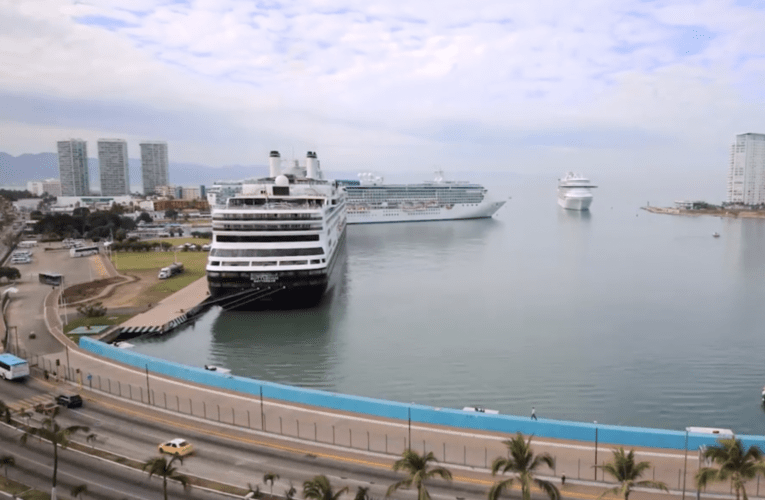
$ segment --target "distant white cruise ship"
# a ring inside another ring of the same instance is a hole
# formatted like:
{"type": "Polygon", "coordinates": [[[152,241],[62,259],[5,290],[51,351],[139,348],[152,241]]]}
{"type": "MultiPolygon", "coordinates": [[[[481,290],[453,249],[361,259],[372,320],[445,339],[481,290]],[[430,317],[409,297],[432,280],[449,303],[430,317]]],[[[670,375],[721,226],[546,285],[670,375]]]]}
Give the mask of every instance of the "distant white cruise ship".
{"type": "Polygon", "coordinates": [[[480,185],[463,182],[447,181],[443,179],[443,173],[438,171],[434,181],[415,184],[384,184],[382,177],[366,173],[359,174],[360,181],[338,181],[346,187],[349,224],[426,221],[485,218],[491,217],[506,201],[492,201],[487,196],[487,189],[480,185]]]}
{"type": "Polygon", "coordinates": [[[558,190],[558,202],[561,207],[571,210],[588,210],[592,202],[593,196],[590,190],[598,186],[591,185],[590,180],[580,175],[569,172],[564,178],[559,179],[558,190]]]}
{"type": "Polygon", "coordinates": [[[333,268],[338,260],[344,256],[343,248],[346,226],[346,194],[336,181],[324,181],[315,152],[308,152],[305,166],[295,165],[282,172],[279,152],[270,152],[270,177],[244,183],[240,194],[229,197],[224,207],[215,207],[212,212],[213,239],[206,269],[211,297],[227,308],[243,309],[260,308],[264,301],[299,306],[316,303],[328,287],[333,268]]]}

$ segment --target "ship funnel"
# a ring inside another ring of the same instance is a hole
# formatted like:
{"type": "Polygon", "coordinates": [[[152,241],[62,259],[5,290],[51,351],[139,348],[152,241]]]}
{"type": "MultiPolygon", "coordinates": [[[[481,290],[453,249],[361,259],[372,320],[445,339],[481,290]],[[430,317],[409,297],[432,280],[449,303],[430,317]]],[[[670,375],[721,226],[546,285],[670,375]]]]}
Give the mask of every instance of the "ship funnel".
{"type": "Polygon", "coordinates": [[[281,162],[280,155],[278,151],[271,151],[269,157],[269,177],[274,178],[280,175],[280,166],[281,162]]]}
{"type": "Polygon", "coordinates": [[[306,177],[313,179],[319,179],[319,167],[316,153],[308,150],[306,161],[306,177]]]}

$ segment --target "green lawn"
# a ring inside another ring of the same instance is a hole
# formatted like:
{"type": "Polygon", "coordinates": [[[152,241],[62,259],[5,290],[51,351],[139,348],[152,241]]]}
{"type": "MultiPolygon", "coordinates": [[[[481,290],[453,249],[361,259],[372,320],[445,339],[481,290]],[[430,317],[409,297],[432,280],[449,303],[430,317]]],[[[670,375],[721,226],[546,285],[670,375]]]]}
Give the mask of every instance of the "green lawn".
{"type": "Polygon", "coordinates": [[[178,261],[184,264],[185,274],[197,273],[197,278],[204,274],[208,253],[199,251],[194,252],[192,251],[186,252],[178,251],[176,252],[114,252],[112,256],[115,266],[120,273],[127,273],[139,271],[145,271],[155,269],[158,273],[161,268],[168,266],[174,262],[174,256],[177,256],[178,261]]]}

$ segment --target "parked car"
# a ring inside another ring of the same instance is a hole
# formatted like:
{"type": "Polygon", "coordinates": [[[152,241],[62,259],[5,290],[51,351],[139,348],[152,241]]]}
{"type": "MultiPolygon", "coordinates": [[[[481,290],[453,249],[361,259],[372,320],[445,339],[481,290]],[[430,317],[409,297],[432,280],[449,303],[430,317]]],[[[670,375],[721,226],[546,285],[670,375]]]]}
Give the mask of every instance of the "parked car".
{"type": "Polygon", "coordinates": [[[193,446],[187,441],[181,438],[176,438],[161,444],[157,447],[160,453],[165,453],[182,457],[191,454],[193,451],[193,446]]]}
{"type": "Polygon", "coordinates": [[[56,402],[60,405],[67,408],[78,408],[83,406],[83,401],[80,395],[76,394],[61,394],[56,397],[56,402]]]}

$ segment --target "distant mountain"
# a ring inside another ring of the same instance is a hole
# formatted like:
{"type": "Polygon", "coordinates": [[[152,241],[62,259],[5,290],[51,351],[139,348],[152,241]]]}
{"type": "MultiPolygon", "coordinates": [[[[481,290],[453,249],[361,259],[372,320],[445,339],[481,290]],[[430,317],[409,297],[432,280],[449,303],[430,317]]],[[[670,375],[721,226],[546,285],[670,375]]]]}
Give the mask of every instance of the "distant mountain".
{"type": "MultiPolygon", "coordinates": [[[[57,153],[23,154],[16,157],[0,151],[0,186],[26,186],[27,181],[51,178],[59,178],[57,153]]],[[[245,166],[237,165],[214,167],[199,164],[170,162],[169,167],[170,182],[174,185],[184,186],[209,185],[218,180],[236,180],[248,178],[265,176],[268,172],[268,167],[264,165],[245,166]]],[[[141,163],[139,159],[129,159],[129,165],[131,191],[139,191],[142,185],[141,168],[141,163]]],[[[89,158],[88,163],[91,188],[95,190],[99,190],[99,163],[97,158],[89,158]]]]}

